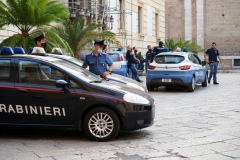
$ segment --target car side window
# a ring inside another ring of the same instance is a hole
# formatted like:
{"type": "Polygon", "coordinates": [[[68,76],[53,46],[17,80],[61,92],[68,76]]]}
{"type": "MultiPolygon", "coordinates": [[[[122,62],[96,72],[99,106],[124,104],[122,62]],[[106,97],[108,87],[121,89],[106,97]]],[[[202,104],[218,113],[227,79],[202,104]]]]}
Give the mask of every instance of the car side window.
{"type": "Polygon", "coordinates": [[[11,60],[0,60],[0,81],[2,81],[9,82],[10,80],[10,68],[11,60]]]}
{"type": "Polygon", "coordinates": [[[197,58],[192,54],[189,55],[189,60],[194,63],[196,64],[200,64],[197,58]]]}
{"type": "Polygon", "coordinates": [[[193,55],[198,63],[199,64],[201,65],[202,64],[201,61],[198,56],[194,54],[195,55],[193,55]]]}
{"type": "Polygon", "coordinates": [[[19,62],[19,74],[21,82],[22,83],[38,84],[42,85],[46,85],[55,86],[55,82],[58,80],[66,80],[66,76],[60,71],[53,67],[46,64],[41,63],[33,61],[29,61],[21,60],[19,62]]]}

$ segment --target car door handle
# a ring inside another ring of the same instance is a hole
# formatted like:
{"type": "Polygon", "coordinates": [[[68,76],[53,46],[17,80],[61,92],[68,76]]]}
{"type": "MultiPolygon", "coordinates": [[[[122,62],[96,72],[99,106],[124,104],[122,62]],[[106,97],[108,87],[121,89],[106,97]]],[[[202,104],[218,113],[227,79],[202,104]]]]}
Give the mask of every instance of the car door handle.
{"type": "Polygon", "coordinates": [[[28,91],[24,89],[20,89],[22,88],[18,89],[18,93],[27,93],[28,91]]]}
{"type": "Polygon", "coordinates": [[[35,95],[30,97],[33,97],[31,98],[38,99],[44,99],[42,98],[44,97],[35,95]]]}

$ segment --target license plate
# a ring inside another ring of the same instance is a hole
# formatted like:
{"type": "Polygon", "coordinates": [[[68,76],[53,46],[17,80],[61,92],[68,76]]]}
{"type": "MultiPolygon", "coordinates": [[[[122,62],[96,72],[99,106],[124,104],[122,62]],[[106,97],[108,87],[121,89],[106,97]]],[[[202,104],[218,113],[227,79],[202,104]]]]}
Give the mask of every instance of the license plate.
{"type": "Polygon", "coordinates": [[[162,82],[171,82],[171,79],[162,79],[162,82]]]}

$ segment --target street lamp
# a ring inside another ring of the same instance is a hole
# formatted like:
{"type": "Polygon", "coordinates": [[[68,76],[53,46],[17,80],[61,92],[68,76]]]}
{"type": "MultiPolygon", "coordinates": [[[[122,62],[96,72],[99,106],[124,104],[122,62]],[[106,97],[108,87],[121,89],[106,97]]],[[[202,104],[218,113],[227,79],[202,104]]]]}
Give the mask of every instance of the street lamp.
{"type": "Polygon", "coordinates": [[[72,0],[69,3],[71,7],[69,7],[70,15],[70,17],[73,21],[80,16],[82,18],[84,18],[89,21],[101,24],[104,24],[104,28],[103,26],[102,29],[112,29],[113,27],[114,19],[112,15],[110,15],[110,12],[111,8],[105,4],[97,4],[98,1],[94,0],[86,0],[83,2],[89,2],[87,3],[80,3],[81,0],[72,0]],[[112,27],[107,27],[110,25],[112,27]],[[90,1],[90,5],[89,3],[90,1]]]}
{"type": "Polygon", "coordinates": [[[80,17],[81,16],[84,16],[85,14],[84,9],[82,7],[79,12],[80,17]]]}

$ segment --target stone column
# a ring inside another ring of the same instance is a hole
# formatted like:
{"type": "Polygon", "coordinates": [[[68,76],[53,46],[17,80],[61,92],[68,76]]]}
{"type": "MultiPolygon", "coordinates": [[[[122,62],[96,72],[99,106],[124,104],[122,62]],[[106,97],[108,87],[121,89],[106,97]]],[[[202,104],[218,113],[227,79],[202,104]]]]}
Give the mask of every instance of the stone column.
{"type": "Polygon", "coordinates": [[[192,0],[184,0],[184,4],[185,18],[185,40],[191,40],[192,42],[192,0]]]}
{"type": "Polygon", "coordinates": [[[204,47],[204,0],[196,0],[196,8],[197,14],[196,12],[197,20],[197,44],[201,46],[203,49],[204,47]]]}

